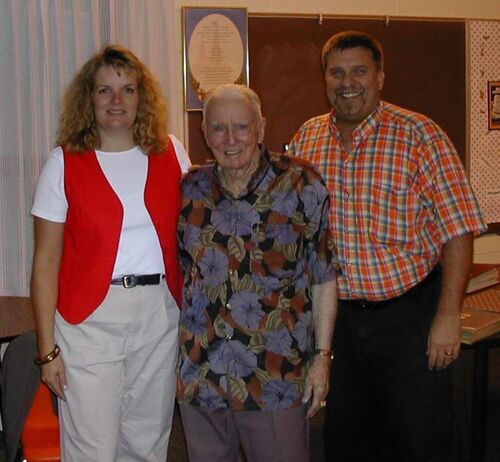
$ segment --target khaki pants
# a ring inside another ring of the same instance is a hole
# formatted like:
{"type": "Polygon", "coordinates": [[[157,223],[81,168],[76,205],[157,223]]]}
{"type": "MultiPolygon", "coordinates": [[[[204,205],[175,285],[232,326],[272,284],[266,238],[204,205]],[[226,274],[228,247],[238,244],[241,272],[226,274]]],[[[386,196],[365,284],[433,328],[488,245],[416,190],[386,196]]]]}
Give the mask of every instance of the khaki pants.
{"type": "Polygon", "coordinates": [[[61,446],[63,462],[125,462],[130,461],[165,462],[173,412],[175,388],[175,372],[178,344],[178,325],[179,311],[164,281],[160,285],[140,286],[129,289],[112,285],[103,303],[88,319],[77,325],[68,324],[60,315],[56,315],[56,338],[65,364],[68,387],[65,393],[67,401],[58,401],[61,423],[61,446]]]}

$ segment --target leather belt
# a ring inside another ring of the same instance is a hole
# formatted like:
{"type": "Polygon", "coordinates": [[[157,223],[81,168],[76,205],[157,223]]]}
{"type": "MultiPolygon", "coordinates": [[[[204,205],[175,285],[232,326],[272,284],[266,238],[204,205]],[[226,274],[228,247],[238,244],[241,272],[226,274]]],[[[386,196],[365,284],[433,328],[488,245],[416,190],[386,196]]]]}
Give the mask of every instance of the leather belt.
{"type": "Polygon", "coordinates": [[[122,285],[126,288],[132,288],[138,285],[143,285],[141,286],[150,285],[158,285],[164,276],[158,272],[157,274],[145,275],[135,275],[133,274],[125,275],[122,277],[111,280],[111,285],[122,285]]]}
{"type": "Polygon", "coordinates": [[[361,309],[368,310],[375,310],[400,300],[412,294],[424,285],[431,283],[434,278],[440,276],[441,272],[441,267],[438,263],[429,273],[424,279],[404,293],[398,296],[389,299],[377,301],[373,301],[364,299],[340,299],[339,301],[344,304],[349,306],[353,306],[361,309]]]}
{"type": "Polygon", "coordinates": [[[386,300],[378,301],[373,301],[361,299],[357,299],[353,300],[345,299],[339,300],[344,304],[362,309],[369,310],[375,310],[383,307],[396,300],[401,297],[394,297],[396,298],[386,300]]]}

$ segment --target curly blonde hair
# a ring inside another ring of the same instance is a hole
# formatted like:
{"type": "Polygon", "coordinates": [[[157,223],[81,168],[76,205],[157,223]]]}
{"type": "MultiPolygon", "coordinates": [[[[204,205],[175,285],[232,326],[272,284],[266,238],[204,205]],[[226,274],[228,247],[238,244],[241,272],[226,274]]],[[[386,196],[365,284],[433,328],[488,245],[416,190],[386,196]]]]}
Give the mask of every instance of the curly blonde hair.
{"type": "Polygon", "coordinates": [[[139,94],[138,110],[133,129],[134,142],[146,153],[163,151],[168,137],[167,126],[167,105],[159,84],[145,65],[128,49],[119,45],[108,45],[87,61],[73,79],[67,89],[63,98],[59,129],[56,141],[57,145],[65,145],[69,151],[85,151],[99,149],[101,145],[101,138],[97,129],[92,98],[92,94],[94,90],[96,73],[102,66],[109,65],[116,69],[122,69],[127,73],[134,72],[137,79],[139,94]]]}

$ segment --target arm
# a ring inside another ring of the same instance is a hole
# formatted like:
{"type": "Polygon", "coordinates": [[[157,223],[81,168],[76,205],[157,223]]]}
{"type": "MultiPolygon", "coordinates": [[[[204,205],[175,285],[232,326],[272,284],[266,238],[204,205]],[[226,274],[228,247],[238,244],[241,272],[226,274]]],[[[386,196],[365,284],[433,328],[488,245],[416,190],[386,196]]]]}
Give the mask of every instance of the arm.
{"type": "Polygon", "coordinates": [[[438,304],[438,308],[432,323],[428,339],[428,363],[429,369],[440,369],[446,367],[458,357],[461,338],[461,327],[460,314],[467,283],[469,279],[472,261],[472,245],[473,239],[472,234],[469,233],[449,240],[444,246],[442,259],[443,277],[440,298],[438,304]]]}
{"type": "MultiPolygon", "coordinates": [[[[315,348],[318,349],[330,350],[337,308],[336,283],[334,279],[330,281],[322,284],[312,286],[313,322],[315,334],[315,348]]],[[[308,402],[311,398],[311,404],[307,414],[308,418],[312,417],[321,407],[321,401],[325,399],[328,392],[329,382],[330,366],[331,360],[327,357],[316,354],[312,360],[312,364],[307,374],[303,402],[308,402]]]]}
{"type": "MultiPolygon", "coordinates": [[[[31,291],[37,335],[37,339],[39,356],[43,356],[54,350],[54,326],[58,292],[58,277],[63,244],[64,223],[58,223],[35,217],[35,247],[31,291]]],[[[57,358],[41,367],[42,379],[58,397],[64,399],[64,390],[66,383],[62,358],[58,356],[57,358]]]]}

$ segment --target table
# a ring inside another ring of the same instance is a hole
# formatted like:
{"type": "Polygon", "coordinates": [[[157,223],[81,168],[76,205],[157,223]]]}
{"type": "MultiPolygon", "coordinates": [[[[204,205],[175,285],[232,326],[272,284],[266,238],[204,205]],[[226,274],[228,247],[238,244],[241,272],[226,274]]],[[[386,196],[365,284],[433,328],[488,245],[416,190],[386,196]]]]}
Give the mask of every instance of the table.
{"type": "Polygon", "coordinates": [[[462,344],[462,350],[471,350],[473,357],[472,398],[471,429],[470,438],[471,436],[470,455],[469,460],[472,462],[483,462],[485,458],[487,413],[488,382],[489,368],[489,354],[491,349],[500,347],[500,333],[496,335],[482,340],[473,344],[462,344]]]}

